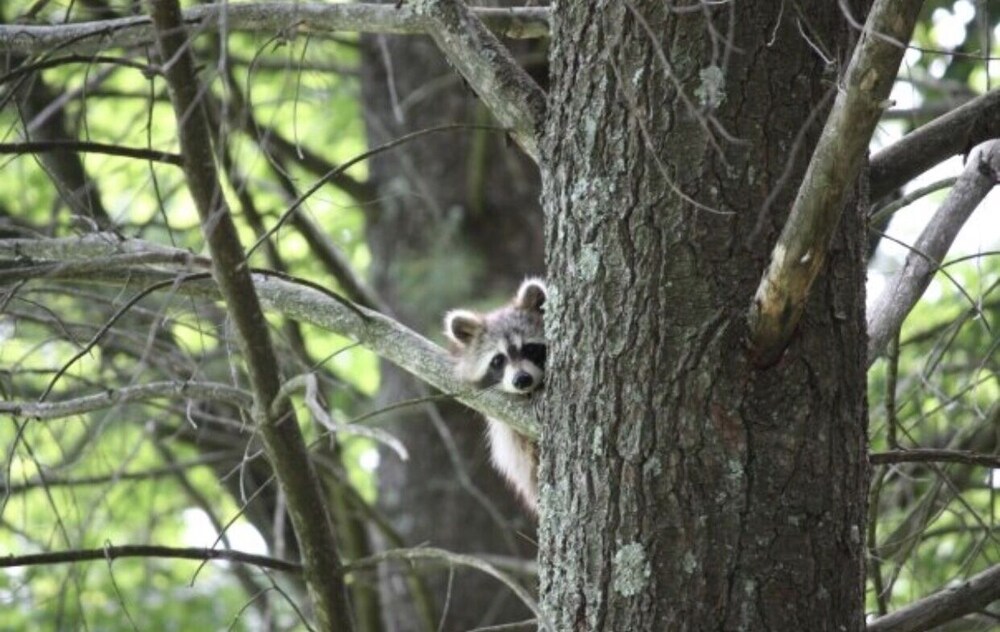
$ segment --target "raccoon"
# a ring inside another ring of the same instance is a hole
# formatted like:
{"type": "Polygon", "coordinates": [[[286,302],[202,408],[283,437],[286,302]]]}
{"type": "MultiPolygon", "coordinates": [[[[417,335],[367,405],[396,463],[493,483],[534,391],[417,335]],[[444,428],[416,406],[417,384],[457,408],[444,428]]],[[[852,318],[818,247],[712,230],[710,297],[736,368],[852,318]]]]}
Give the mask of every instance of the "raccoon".
{"type": "MultiPolygon", "coordinates": [[[[445,334],[453,344],[456,361],[456,373],[459,379],[480,388],[498,388],[504,392],[526,396],[543,387],[547,347],[543,327],[543,308],[546,298],[546,286],[540,279],[529,278],[522,283],[512,301],[503,307],[486,313],[458,310],[449,311],[445,317],[445,334]]],[[[507,478],[531,512],[537,515],[537,457],[534,443],[502,422],[487,417],[492,462],[497,469],[507,478]]]]}

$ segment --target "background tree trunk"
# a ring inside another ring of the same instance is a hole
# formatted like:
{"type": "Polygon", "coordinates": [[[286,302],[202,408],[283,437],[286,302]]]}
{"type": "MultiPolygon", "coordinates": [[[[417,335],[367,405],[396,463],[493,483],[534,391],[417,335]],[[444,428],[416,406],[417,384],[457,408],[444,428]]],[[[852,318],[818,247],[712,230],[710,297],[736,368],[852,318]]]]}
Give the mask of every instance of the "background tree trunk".
{"type": "MultiPolygon", "coordinates": [[[[402,322],[440,341],[443,314],[449,308],[507,301],[525,275],[542,275],[542,227],[537,170],[503,135],[490,131],[462,129],[423,137],[370,160],[370,181],[378,190],[378,204],[371,204],[366,232],[373,255],[372,282],[402,322]]],[[[388,428],[406,444],[412,457],[405,463],[386,453],[380,465],[378,506],[401,538],[400,546],[435,545],[455,551],[535,557],[534,528],[508,488],[489,465],[482,417],[459,405],[438,402],[434,408],[414,407],[398,411],[388,428]]],[[[450,123],[495,124],[427,37],[387,38],[363,37],[363,97],[369,142],[372,147],[413,131],[450,123]]],[[[385,624],[388,630],[423,630],[429,614],[435,627],[447,603],[443,629],[463,630],[499,622],[523,620],[531,615],[509,592],[484,574],[458,569],[453,582],[440,568],[424,576],[433,596],[433,612],[417,613],[403,575],[408,567],[402,564],[383,576],[381,586],[385,624]]],[[[425,394],[406,374],[385,362],[381,363],[380,406],[425,394]]]]}
{"type": "Polygon", "coordinates": [[[552,342],[542,463],[541,580],[542,601],[557,630],[859,630],[863,624],[863,531],[867,477],[866,446],[863,217],[857,210],[844,213],[825,274],[818,280],[796,337],[775,367],[755,368],[745,354],[746,314],[773,245],[807,162],[835,87],[836,72],[816,51],[844,66],[854,39],[837,3],[811,5],[807,17],[778,2],[727,3],[709,11],[669,13],[663,2],[634,0],[628,3],[556,2],[553,28],[552,85],[543,177],[549,278],[554,290],[547,311],[547,335],[552,342]],[[674,193],[677,189],[707,208],[698,208],[674,193]]]}

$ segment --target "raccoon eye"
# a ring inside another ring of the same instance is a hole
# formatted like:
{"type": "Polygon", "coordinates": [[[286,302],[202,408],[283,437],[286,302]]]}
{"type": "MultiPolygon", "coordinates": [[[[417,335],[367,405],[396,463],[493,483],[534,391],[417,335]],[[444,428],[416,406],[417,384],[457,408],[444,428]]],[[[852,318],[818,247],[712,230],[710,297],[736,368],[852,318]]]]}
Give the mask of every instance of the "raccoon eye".
{"type": "Polygon", "coordinates": [[[521,350],[524,357],[540,368],[544,369],[547,355],[547,348],[545,344],[537,343],[530,343],[524,345],[521,350]]]}
{"type": "Polygon", "coordinates": [[[495,369],[500,369],[504,366],[506,359],[504,355],[497,353],[491,360],[490,364],[490,368],[495,369]]]}

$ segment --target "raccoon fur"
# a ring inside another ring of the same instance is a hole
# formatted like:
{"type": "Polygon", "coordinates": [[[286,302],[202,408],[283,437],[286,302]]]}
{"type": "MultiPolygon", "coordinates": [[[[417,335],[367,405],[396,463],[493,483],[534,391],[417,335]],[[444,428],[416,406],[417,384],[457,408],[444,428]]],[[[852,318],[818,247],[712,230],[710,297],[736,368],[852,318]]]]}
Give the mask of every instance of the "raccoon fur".
{"type": "MultiPolygon", "coordinates": [[[[546,286],[540,279],[530,278],[522,283],[512,301],[503,307],[484,313],[462,310],[449,311],[445,317],[445,334],[452,343],[458,378],[478,388],[497,388],[508,393],[527,396],[541,388],[543,384],[547,348],[543,328],[543,308],[546,298],[546,286]]],[[[537,514],[537,457],[534,443],[502,422],[487,417],[492,463],[505,476],[531,511],[537,514]]]]}

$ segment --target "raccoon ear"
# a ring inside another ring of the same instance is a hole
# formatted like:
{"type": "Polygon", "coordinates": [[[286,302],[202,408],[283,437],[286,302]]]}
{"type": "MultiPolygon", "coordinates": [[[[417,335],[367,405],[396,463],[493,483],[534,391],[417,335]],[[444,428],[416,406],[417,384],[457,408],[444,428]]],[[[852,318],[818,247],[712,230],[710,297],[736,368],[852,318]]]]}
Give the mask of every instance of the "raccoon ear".
{"type": "Polygon", "coordinates": [[[515,305],[519,308],[528,310],[543,311],[543,306],[546,300],[547,292],[545,284],[541,279],[535,278],[529,278],[522,282],[515,297],[515,305]]]}
{"type": "Polygon", "coordinates": [[[470,343],[483,328],[484,324],[482,318],[476,313],[465,310],[455,310],[448,312],[445,316],[445,335],[453,342],[461,347],[463,347],[470,343]]]}

